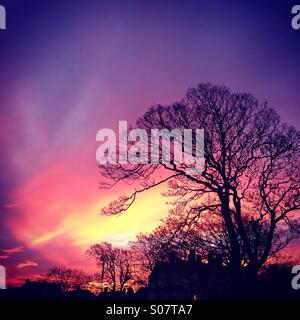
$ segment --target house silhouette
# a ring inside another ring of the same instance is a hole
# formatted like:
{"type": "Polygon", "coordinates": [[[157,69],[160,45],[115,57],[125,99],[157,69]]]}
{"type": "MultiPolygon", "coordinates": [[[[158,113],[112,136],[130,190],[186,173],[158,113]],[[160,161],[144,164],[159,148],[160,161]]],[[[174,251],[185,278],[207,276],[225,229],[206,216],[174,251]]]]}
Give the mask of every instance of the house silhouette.
{"type": "Polygon", "coordinates": [[[222,290],[226,282],[229,278],[229,272],[228,267],[223,266],[221,256],[217,254],[209,254],[207,260],[205,261],[199,256],[196,255],[194,250],[191,250],[189,254],[188,260],[179,259],[173,251],[170,255],[169,260],[166,262],[158,261],[155,266],[148,279],[148,299],[153,300],[183,300],[215,298],[222,294],[222,290]],[[214,297],[211,297],[211,292],[213,292],[214,297]]]}

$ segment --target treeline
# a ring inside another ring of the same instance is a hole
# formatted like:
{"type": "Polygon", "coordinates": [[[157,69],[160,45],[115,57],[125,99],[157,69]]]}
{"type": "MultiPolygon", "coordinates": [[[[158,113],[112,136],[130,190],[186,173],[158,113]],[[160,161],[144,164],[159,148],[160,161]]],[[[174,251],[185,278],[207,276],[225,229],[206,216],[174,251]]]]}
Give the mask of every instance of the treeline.
{"type": "MultiPolygon", "coordinates": [[[[136,290],[141,287],[147,286],[149,276],[158,261],[169,262],[172,255],[182,260],[187,260],[189,253],[193,250],[199,263],[207,263],[209,255],[218,255],[221,259],[222,266],[230,266],[229,254],[230,250],[230,242],[219,215],[209,212],[210,219],[205,219],[204,213],[201,220],[194,220],[192,209],[184,214],[178,210],[172,210],[167,218],[163,220],[160,226],[150,233],[136,235],[136,240],[129,242],[127,246],[122,248],[116,247],[107,242],[91,245],[85,253],[86,258],[95,260],[98,272],[94,274],[87,274],[81,270],[60,266],[55,266],[48,271],[46,280],[55,283],[65,292],[71,291],[80,288],[96,293],[136,290]]],[[[297,257],[285,256],[274,251],[266,265],[262,267],[256,276],[270,278],[270,273],[274,274],[278,270],[290,273],[291,267],[297,263],[297,257]]],[[[264,229],[256,230],[256,236],[260,231],[260,238],[264,237],[264,229]]],[[[245,258],[245,270],[247,270],[247,262],[245,258]]],[[[259,250],[259,243],[256,248],[259,250]]]]}

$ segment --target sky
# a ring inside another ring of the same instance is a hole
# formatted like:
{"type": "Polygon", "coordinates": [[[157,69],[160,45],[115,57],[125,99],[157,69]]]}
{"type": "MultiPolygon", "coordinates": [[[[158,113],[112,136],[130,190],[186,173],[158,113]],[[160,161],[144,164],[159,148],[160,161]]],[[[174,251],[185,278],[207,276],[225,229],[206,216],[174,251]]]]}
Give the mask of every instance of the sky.
{"type": "Polygon", "coordinates": [[[100,128],[116,128],[120,119],[132,123],[154,103],[168,104],[183,98],[188,88],[203,82],[229,86],[234,91],[251,93],[261,101],[267,101],[280,115],[283,121],[290,123],[299,129],[300,32],[291,28],[291,11],[294,1],[242,1],[170,0],[160,1],[42,0],[0,0],[0,4],[6,6],[7,30],[0,30],[0,211],[0,263],[6,267],[10,284],[15,284],[29,277],[45,273],[48,268],[58,264],[94,272],[94,263],[83,256],[90,244],[104,241],[123,246],[139,232],[151,231],[167,213],[169,208],[159,189],[146,192],[127,213],[119,217],[106,217],[100,214],[101,208],[126,190],[124,185],[104,191],[98,188],[101,177],[98,172],[95,155],[98,144],[95,139],[96,133],[100,128]]]}

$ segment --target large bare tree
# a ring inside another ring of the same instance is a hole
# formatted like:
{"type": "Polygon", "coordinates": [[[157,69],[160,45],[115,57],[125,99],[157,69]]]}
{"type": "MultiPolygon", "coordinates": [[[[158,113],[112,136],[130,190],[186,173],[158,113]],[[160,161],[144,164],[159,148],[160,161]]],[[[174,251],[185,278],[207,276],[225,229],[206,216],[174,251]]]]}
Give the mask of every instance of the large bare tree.
{"type": "Polygon", "coordinates": [[[124,213],[134,202],[139,194],[168,181],[167,196],[173,197],[174,208],[183,212],[189,212],[188,221],[199,220],[210,212],[212,217],[217,213],[222,219],[228,239],[228,263],[236,275],[245,267],[255,275],[271,254],[282,249],[299,234],[299,225],[297,219],[297,211],[300,205],[299,200],[300,175],[299,170],[299,133],[290,125],[282,123],[277,113],[265,103],[260,103],[250,94],[234,93],[225,87],[214,86],[210,84],[200,84],[195,88],[191,88],[183,100],[168,106],[156,105],[137,120],[137,127],[145,129],[150,138],[152,129],[204,129],[204,169],[201,174],[192,175],[187,172],[186,165],[171,160],[169,164],[162,161],[157,164],[145,164],[123,164],[99,166],[101,174],[106,178],[104,186],[112,186],[121,181],[133,185],[133,193],[121,196],[103,209],[103,214],[112,215],[124,213]]]}

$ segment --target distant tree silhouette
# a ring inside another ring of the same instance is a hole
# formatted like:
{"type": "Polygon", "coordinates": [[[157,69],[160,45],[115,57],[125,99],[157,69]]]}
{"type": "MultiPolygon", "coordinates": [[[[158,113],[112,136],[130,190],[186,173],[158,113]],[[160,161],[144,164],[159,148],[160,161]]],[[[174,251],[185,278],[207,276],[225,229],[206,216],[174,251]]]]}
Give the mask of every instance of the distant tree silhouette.
{"type": "Polygon", "coordinates": [[[168,181],[170,186],[166,195],[173,198],[174,211],[188,214],[188,220],[182,227],[186,227],[189,222],[196,221],[205,223],[202,217],[217,216],[221,218],[224,229],[221,233],[227,237],[228,263],[234,275],[239,275],[245,265],[250,274],[256,275],[269,256],[279,251],[299,235],[299,222],[294,214],[300,207],[299,197],[300,180],[299,167],[299,133],[291,126],[281,122],[277,113],[265,103],[259,103],[251,94],[233,93],[227,88],[203,83],[194,88],[190,89],[183,100],[168,106],[156,105],[137,120],[137,127],[146,130],[150,138],[152,129],[194,129],[203,128],[205,137],[204,150],[205,163],[203,172],[197,176],[188,174],[185,165],[176,163],[172,157],[170,164],[163,163],[155,164],[124,164],[99,166],[100,173],[106,180],[102,187],[112,186],[121,181],[134,185],[134,191],[129,195],[123,195],[103,209],[105,215],[114,215],[123,213],[132,205],[139,194],[168,181]]]}
{"type": "Polygon", "coordinates": [[[129,244],[134,256],[136,263],[149,272],[149,271],[153,271],[155,264],[158,260],[164,260],[168,258],[169,254],[173,250],[172,244],[169,238],[169,234],[165,234],[161,237],[157,231],[161,229],[160,227],[148,234],[138,234],[136,241],[130,241],[129,244]]]}
{"type": "Polygon", "coordinates": [[[153,271],[155,266],[158,261],[163,261],[168,259],[171,251],[175,251],[173,247],[173,243],[170,242],[167,233],[162,236],[156,231],[161,228],[158,228],[152,232],[148,234],[138,234],[135,241],[130,241],[129,244],[133,259],[133,263],[135,268],[134,277],[134,281],[139,287],[147,284],[149,274],[153,271]]]}
{"type": "Polygon", "coordinates": [[[90,281],[90,277],[85,273],[82,271],[77,269],[73,269],[61,266],[55,266],[51,268],[50,268],[47,273],[47,278],[51,283],[55,283],[56,284],[60,287],[63,292],[66,292],[80,288],[83,286],[87,286],[88,282],[90,281]]]}
{"type": "Polygon", "coordinates": [[[118,288],[121,292],[123,290],[125,285],[129,280],[133,279],[132,268],[132,259],[130,251],[118,248],[114,248],[110,243],[102,242],[104,243],[92,245],[86,252],[86,256],[94,258],[97,264],[100,269],[101,279],[101,283],[107,282],[111,284],[111,290],[115,292],[118,288]]]}
{"type": "Polygon", "coordinates": [[[221,226],[210,216],[209,219],[202,222],[193,221],[192,223],[187,222],[184,213],[175,218],[173,210],[168,217],[154,230],[150,233],[137,235],[136,240],[129,243],[134,256],[137,262],[147,271],[153,271],[155,264],[159,261],[169,261],[171,255],[176,253],[176,256],[184,260],[188,258],[191,250],[194,250],[201,259],[207,259],[209,254],[221,254],[225,262],[226,260],[229,245],[228,240],[221,226]]]}

